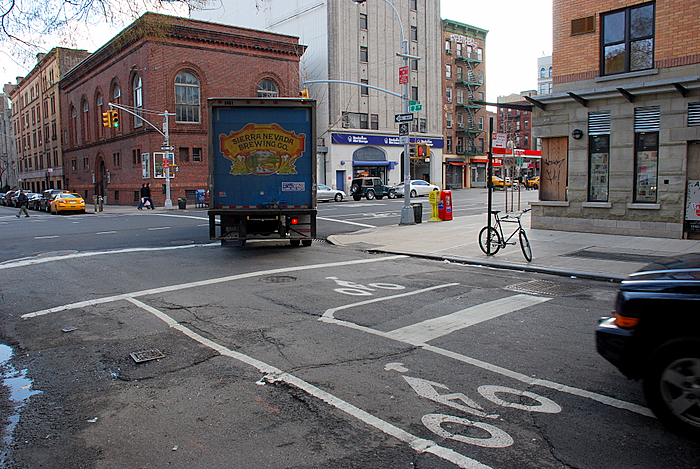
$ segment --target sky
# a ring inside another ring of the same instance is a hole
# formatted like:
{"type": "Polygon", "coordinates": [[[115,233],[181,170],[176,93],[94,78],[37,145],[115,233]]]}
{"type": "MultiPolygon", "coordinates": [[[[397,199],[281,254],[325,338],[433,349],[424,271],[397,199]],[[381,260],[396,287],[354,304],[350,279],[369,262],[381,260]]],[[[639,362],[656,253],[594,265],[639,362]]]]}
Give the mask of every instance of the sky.
{"type": "MultiPolygon", "coordinates": [[[[496,102],[497,97],[537,89],[537,59],[552,54],[552,0],[501,0],[497,2],[486,0],[441,0],[441,17],[487,30],[485,49],[486,79],[486,98],[488,102],[496,102]]],[[[71,43],[53,45],[83,49],[93,52],[117,34],[119,29],[106,25],[79,28],[79,33],[71,35],[71,43]]],[[[36,63],[22,65],[4,50],[0,50],[0,84],[16,83],[16,77],[26,75],[36,63]]]]}

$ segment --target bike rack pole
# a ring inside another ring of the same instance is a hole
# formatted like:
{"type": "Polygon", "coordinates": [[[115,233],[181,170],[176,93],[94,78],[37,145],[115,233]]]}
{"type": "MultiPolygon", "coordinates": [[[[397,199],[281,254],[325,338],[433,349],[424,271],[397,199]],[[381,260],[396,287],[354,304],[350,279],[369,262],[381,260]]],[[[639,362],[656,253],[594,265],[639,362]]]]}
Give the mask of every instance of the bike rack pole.
{"type": "Polygon", "coordinates": [[[490,117],[489,128],[489,145],[487,169],[487,255],[491,255],[491,245],[490,241],[491,223],[492,199],[492,159],[493,137],[493,129],[494,121],[493,117],[490,117]]]}

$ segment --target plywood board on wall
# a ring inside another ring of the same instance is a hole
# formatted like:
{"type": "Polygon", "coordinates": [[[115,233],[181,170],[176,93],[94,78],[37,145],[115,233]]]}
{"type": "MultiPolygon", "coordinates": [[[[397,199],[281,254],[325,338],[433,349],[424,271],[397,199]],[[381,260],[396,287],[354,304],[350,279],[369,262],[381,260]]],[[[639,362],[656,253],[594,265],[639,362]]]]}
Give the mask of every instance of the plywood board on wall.
{"type": "Polygon", "coordinates": [[[545,201],[566,201],[566,193],[568,173],[568,137],[556,137],[554,138],[547,138],[542,140],[542,153],[540,183],[540,200],[545,201]]]}

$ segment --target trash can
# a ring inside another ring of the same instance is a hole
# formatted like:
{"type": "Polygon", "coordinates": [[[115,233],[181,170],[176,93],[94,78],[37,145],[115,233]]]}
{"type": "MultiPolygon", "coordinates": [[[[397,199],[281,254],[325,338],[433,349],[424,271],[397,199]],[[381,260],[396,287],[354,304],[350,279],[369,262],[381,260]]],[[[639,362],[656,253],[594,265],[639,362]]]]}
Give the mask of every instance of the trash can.
{"type": "Polygon", "coordinates": [[[413,208],[414,215],[414,219],[415,223],[422,223],[422,204],[420,203],[412,203],[411,205],[413,208]]]}
{"type": "Polygon", "coordinates": [[[184,198],[178,198],[178,208],[181,209],[186,209],[186,199],[184,198]]]}

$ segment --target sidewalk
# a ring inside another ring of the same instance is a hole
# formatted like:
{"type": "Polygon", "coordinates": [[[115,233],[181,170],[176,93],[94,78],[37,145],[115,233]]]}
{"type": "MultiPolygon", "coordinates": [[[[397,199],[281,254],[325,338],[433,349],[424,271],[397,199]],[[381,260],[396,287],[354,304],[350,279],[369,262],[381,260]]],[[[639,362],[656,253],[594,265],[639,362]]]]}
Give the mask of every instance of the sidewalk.
{"type": "MultiPolygon", "coordinates": [[[[700,240],[665,239],[529,229],[530,220],[528,212],[522,219],[522,224],[526,228],[533,254],[532,262],[528,263],[521,252],[519,244],[508,246],[489,258],[483,253],[478,244],[478,233],[486,224],[486,215],[456,217],[452,221],[430,222],[404,226],[396,225],[373,228],[342,235],[334,235],[328,238],[329,243],[362,250],[385,253],[400,254],[471,264],[612,281],[621,281],[629,274],[660,257],[666,257],[688,252],[700,252],[700,240]]],[[[509,224],[503,224],[506,236],[515,228],[509,224]]]]}

